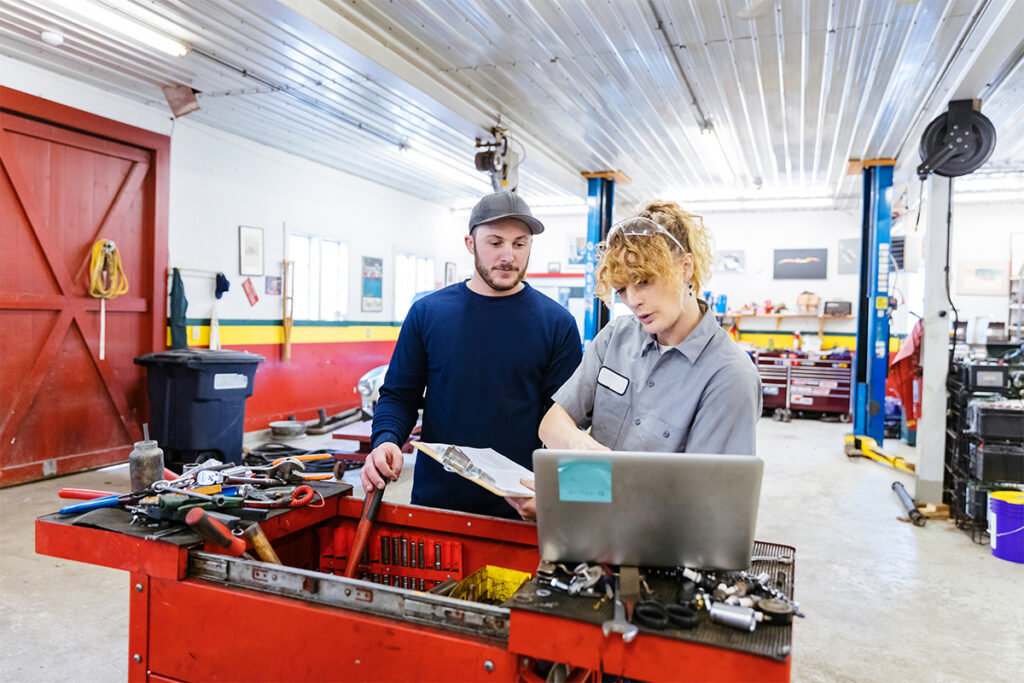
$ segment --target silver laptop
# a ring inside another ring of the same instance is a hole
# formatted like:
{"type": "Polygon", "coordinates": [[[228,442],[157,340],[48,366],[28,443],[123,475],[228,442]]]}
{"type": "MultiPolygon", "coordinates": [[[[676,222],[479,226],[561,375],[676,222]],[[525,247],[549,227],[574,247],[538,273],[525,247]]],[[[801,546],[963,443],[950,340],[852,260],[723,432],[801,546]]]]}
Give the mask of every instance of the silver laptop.
{"type": "Polygon", "coordinates": [[[540,555],[546,561],[571,563],[600,562],[627,566],[712,568],[731,570],[748,568],[752,549],[764,461],[754,456],[715,455],[605,451],[572,451],[537,449],[532,455],[536,484],[536,505],[540,555]]]}

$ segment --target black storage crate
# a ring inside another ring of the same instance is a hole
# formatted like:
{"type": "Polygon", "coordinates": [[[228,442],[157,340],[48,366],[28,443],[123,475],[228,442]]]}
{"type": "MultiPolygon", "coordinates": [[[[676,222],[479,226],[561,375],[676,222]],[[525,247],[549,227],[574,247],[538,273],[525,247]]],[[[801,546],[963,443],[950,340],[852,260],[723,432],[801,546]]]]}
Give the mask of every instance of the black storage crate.
{"type": "Polygon", "coordinates": [[[1024,482],[1024,444],[1018,444],[1009,442],[995,443],[989,441],[981,443],[973,441],[969,444],[970,462],[970,470],[975,478],[982,481],[990,482],[995,481],[1024,482]]]}
{"type": "Polygon", "coordinates": [[[967,412],[966,431],[984,439],[1003,439],[1024,440],[1024,407],[1006,407],[1009,403],[993,403],[976,399],[969,403],[967,412]]]}
{"type": "Polygon", "coordinates": [[[136,358],[134,362],[147,368],[147,391],[150,402],[150,435],[163,448],[167,464],[189,463],[212,457],[222,461],[238,462],[241,457],[246,399],[253,394],[254,378],[258,364],[264,361],[263,356],[242,351],[195,349],[183,349],[152,353],[136,358]]]}

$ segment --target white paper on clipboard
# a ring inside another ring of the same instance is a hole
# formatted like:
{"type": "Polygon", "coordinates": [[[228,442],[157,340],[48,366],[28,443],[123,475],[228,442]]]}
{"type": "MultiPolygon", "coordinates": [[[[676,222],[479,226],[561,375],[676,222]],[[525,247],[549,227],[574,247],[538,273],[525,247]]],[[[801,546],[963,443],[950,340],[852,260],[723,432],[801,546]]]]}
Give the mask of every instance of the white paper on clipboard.
{"type": "Polygon", "coordinates": [[[435,443],[413,442],[413,446],[438,461],[448,469],[492,492],[499,496],[516,497],[534,497],[534,492],[520,483],[521,478],[531,480],[535,477],[531,471],[492,449],[476,448],[435,443]],[[446,463],[445,456],[449,448],[454,448],[469,460],[471,467],[449,467],[446,463]]]}

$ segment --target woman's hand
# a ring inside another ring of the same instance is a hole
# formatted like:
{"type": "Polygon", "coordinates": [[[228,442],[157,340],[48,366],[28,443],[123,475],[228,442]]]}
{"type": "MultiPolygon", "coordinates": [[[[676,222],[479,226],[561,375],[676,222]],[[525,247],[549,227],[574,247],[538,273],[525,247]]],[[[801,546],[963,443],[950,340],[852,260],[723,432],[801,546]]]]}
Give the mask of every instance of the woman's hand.
{"type": "Polygon", "coordinates": [[[539,436],[548,449],[579,450],[609,450],[609,448],[601,444],[588,434],[580,430],[573,419],[565,409],[555,402],[542,419],[539,429],[539,436]]]}
{"type": "MultiPolygon", "coordinates": [[[[505,500],[519,513],[523,520],[528,521],[536,521],[536,514],[535,497],[506,497],[505,500]]],[[[532,491],[535,491],[534,480],[523,478],[519,480],[521,484],[532,491]]]]}

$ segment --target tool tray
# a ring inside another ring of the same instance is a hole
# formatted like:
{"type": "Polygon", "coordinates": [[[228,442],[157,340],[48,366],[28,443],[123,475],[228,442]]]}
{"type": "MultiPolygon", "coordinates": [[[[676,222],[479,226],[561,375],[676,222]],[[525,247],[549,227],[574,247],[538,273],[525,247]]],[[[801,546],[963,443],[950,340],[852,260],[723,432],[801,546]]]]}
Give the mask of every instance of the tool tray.
{"type": "MultiPolygon", "coordinates": [[[[112,531],[131,537],[146,540],[155,533],[161,533],[155,540],[181,547],[200,543],[201,539],[187,526],[180,522],[159,527],[132,524],[133,513],[120,507],[101,508],[73,516],[54,513],[40,517],[41,521],[112,531]],[[178,529],[176,533],[168,531],[174,526],[178,529]]],[[[279,517],[296,508],[285,508],[263,509],[239,508],[226,509],[224,513],[236,516],[247,522],[262,522],[279,517]]],[[[309,485],[326,500],[338,495],[348,495],[352,488],[349,484],[337,482],[317,481],[308,481],[309,485]]]]}
{"type": "MultiPolygon", "coordinates": [[[[710,621],[706,611],[701,610],[698,627],[689,630],[671,628],[660,630],[639,626],[640,633],[702,644],[784,661],[791,653],[792,625],[774,625],[763,622],[758,624],[754,632],[743,631],[710,621]]],[[[571,596],[564,592],[549,587],[546,582],[533,578],[522,586],[503,606],[599,625],[613,618],[614,602],[608,599],[597,609],[593,609],[599,598],[584,596],[571,596]],[[538,596],[538,589],[548,590],[550,595],[538,596]]],[[[771,561],[756,561],[750,569],[750,573],[768,572],[775,587],[792,599],[795,563],[784,564],[771,561]]],[[[676,579],[653,575],[648,571],[646,581],[657,599],[669,602],[674,601],[677,588],[676,579]]],[[[754,543],[753,556],[795,557],[795,549],[789,546],[758,541],[754,543]]],[[[611,638],[620,638],[618,634],[611,634],[611,638]]]]}

